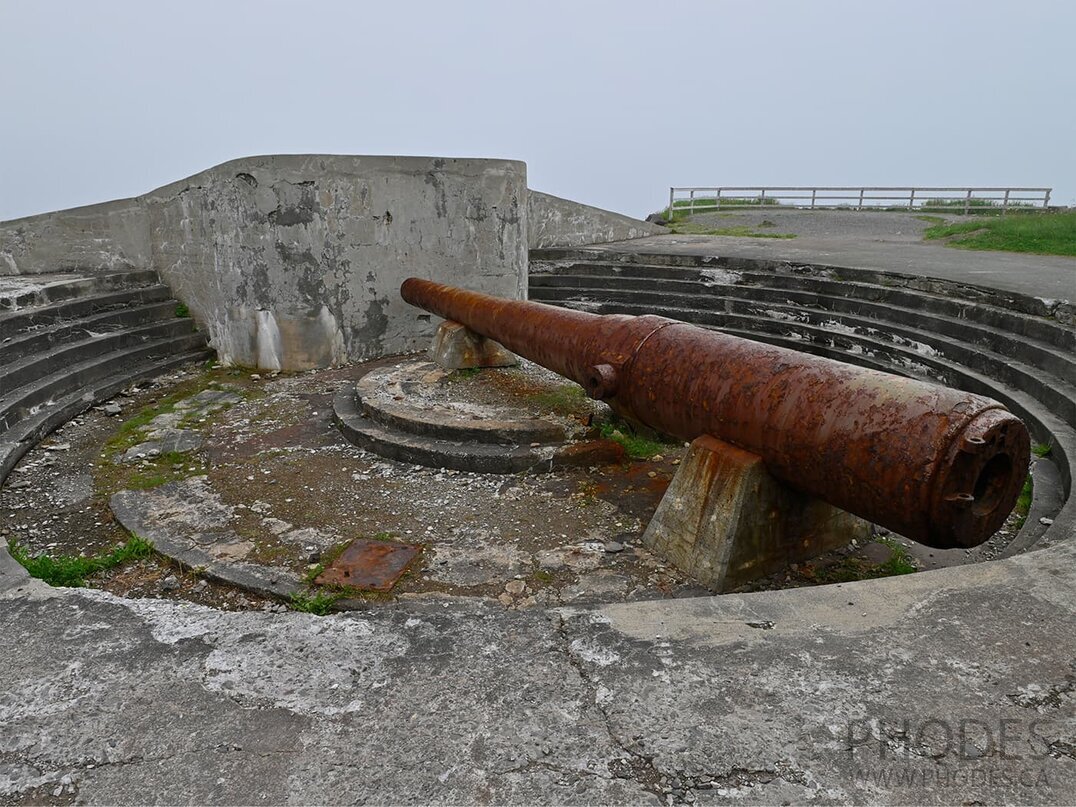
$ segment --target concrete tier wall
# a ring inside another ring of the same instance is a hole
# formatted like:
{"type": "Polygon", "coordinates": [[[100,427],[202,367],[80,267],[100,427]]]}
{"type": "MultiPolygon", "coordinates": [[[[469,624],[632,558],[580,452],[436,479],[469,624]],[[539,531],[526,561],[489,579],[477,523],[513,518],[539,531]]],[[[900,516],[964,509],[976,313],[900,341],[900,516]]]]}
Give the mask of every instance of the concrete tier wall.
{"type": "Polygon", "coordinates": [[[232,161],[138,197],[0,223],[0,274],[31,274],[76,270],[156,269],[191,312],[224,362],[287,370],[327,366],[426,347],[437,324],[401,301],[397,289],[404,278],[413,274],[512,298],[526,295],[526,165],[504,160],[337,156],[257,156],[232,161]]]}

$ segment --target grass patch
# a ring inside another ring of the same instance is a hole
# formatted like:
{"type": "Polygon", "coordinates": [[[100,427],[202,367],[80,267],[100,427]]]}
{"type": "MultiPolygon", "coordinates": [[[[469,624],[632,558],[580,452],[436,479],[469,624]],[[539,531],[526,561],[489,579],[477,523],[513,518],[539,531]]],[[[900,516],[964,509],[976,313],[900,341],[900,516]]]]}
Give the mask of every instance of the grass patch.
{"type": "Polygon", "coordinates": [[[289,599],[289,604],[292,610],[323,616],[329,614],[334,604],[344,595],[334,591],[320,591],[316,592],[294,592],[289,599]]]}
{"type": "MultiPolygon", "coordinates": [[[[966,208],[969,215],[1001,215],[1006,209],[1000,200],[973,198],[969,200],[961,199],[944,199],[936,198],[926,200],[916,209],[925,210],[936,210],[963,214],[966,208]]],[[[1018,210],[1030,211],[1035,210],[1043,210],[1025,202],[1008,202],[1007,211],[1018,210]]]]}
{"type": "Polygon", "coordinates": [[[1014,510],[1017,515],[1015,527],[1018,532],[1024,526],[1031,506],[1033,495],[1033,480],[1031,474],[1028,474],[1018,497],[1014,510]]]}
{"type": "Polygon", "coordinates": [[[1040,458],[1044,458],[1050,454],[1052,450],[1052,444],[1036,443],[1032,445],[1031,450],[1034,455],[1040,458]]]}
{"type": "Polygon", "coordinates": [[[110,569],[132,560],[148,556],[154,551],[152,544],[144,539],[133,535],[126,543],[117,545],[110,552],[88,556],[70,556],[64,555],[50,556],[46,554],[32,555],[14,540],[8,541],[8,549],[13,558],[25,568],[31,576],[54,586],[71,587],[81,587],[85,585],[86,578],[98,572],[110,569]]]}
{"type": "Polygon", "coordinates": [[[623,446],[627,455],[636,459],[647,459],[664,452],[671,443],[663,443],[638,434],[632,428],[626,421],[604,422],[599,429],[603,438],[612,440],[623,446]]]}
{"type": "Polygon", "coordinates": [[[182,303],[178,303],[175,309],[175,316],[178,318],[190,318],[190,313],[189,309],[187,305],[182,303]]]}
{"type": "Polygon", "coordinates": [[[947,246],[975,250],[996,250],[1025,253],[1076,256],[1076,211],[1063,213],[1029,214],[1017,213],[990,219],[978,219],[951,224],[937,224],[927,229],[924,235],[928,239],[949,238],[947,246]]]}
{"type": "Polygon", "coordinates": [[[780,201],[770,198],[733,198],[723,197],[719,200],[715,197],[696,197],[693,201],[684,199],[675,200],[671,208],[667,207],[658,213],[668,221],[674,222],[695,214],[714,212],[726,208],[761,207],[780,206],[780,201]]]}

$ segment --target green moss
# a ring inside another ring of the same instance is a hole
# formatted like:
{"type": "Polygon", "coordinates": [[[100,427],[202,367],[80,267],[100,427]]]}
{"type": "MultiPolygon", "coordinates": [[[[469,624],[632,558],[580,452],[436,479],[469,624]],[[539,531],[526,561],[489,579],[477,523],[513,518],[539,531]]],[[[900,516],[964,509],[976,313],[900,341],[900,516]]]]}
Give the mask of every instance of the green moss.
{"type": "Polygon", "coordinates": [[[30,575],[54,586],[75,587],[84,586],[86,578],[98,572],[113,568],[129,561],[147,556],[154,551],[152,544],[144,539],[133,535],[126,543],[117,545],[110,552],[88,556],[73,556],[63,555],[51,556],[46,554],[30,555],[23,547],[13,540],[8,543],[9,552],[16,561],[26,568],[30,575]]]}
{"type": "Polygon", "coordinates": [[[532,577],[535,582],[542,585],[547,585],[554,580],[554,575],[549,571],[545,569],[539,569],[533,573],[532,577]]]}
{"type": "Polygon", "coordinates": [[[543,408],[558,414],[569,416],[582,413],[589,410],[590,406],[589,400],[583,388],[577,384],[570,383],[528,396],[531,401],[543,408]]]}
{"type": "Polygon", "coordinates": [[[1043,458],[1049,455],[1052,449],[1052,444],[1047,444],[1037,443],[1032,445],[1031,449],[1033,454],[1038,457],[1043,458]]]}
{"type": "Polygon", "coordinates": [[[447,375],[444,379],[445,383],[456,383],[472,379],[479,375],[482,371],[482,368],[463,368],[455,370],[447,375]]]}
{"type": "Polygon", "coordinates": [[[203,462],[196,456],[174,452],[166,452],[156,457],[148,458],[138,463],[114,463],[110,461],[103,463],[96,469],[95,486],[98,493],[107,496],[122,490],[148,490],[166,484],[206,473],[206,468],[203,462]]]}
{"type": "Polygon", "coordinates": [[[627,422],[618,420],[603,423],[600,428],[602,438],[613,440],[623,446],[628,456],[638,459],[648,459],[663,452],[670,443],[663,443],[635,433],[627,422]]]}
{"type": "Polygon", "coordinates": [[[175,309],[175,316],[178,318],[189,318],[190,314],[189,309],[187,305],[182,303],[178,303],[175,309]]]}
{"type": "Polygon", "coordinates": [[[809,572],[812,577],[819,583],[842,583],[914,573],[917,570],[906,549],[898,542],[889,538],[878,538],[877,542],[888,546],[892,552],[890,558],[882,564],[874,564],[864,558],[848,556],[835,563],[809,572]]]}
{"type": "Polygon", "coordinates": [[[1033,481],[1032,476],[1028,474],[1017,500],[1014,511],[1017,515],[1015,527],[1018,532],[1024,526],[1031,506],[1033,495],[1033,481]]]}

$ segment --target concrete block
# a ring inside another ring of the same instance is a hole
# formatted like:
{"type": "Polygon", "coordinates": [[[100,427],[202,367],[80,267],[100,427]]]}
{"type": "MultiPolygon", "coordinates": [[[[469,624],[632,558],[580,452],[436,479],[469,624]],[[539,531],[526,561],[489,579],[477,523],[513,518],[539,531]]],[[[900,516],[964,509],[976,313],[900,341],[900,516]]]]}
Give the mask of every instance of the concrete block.
{"type": "Polygon", "coordinates": [[[430,358],[443,368],[451,370],[461,369],[517,366],[520,362],[517,357],[498,343],[473,332],[460,323],[449,321],[441,322],[436,332],[429,353],[430,358]]]}
{"type": "Polygon", "coordinates": [[[794,490],[771,476],[758,456],[706,435],[694,440],[642,538],[645,545],[686,574],[718,592],[729,591],[745,583],[845,545],[853,539],[866,539],[870,532],[870,523],[819,500],[794,490]]]}

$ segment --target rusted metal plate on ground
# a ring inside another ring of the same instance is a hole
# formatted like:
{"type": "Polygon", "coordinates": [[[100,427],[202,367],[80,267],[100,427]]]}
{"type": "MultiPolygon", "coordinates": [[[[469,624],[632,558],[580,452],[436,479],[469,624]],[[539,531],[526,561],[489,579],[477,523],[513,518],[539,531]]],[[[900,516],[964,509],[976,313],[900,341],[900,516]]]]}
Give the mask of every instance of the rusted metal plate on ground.
{"type": "Polygon", "coordinates": [[[420,550],[418,546],[385,541],[356,539],[313,581],[319,585],[340,585],[358,589],[385,592],[390,591],[420,550]]]}

